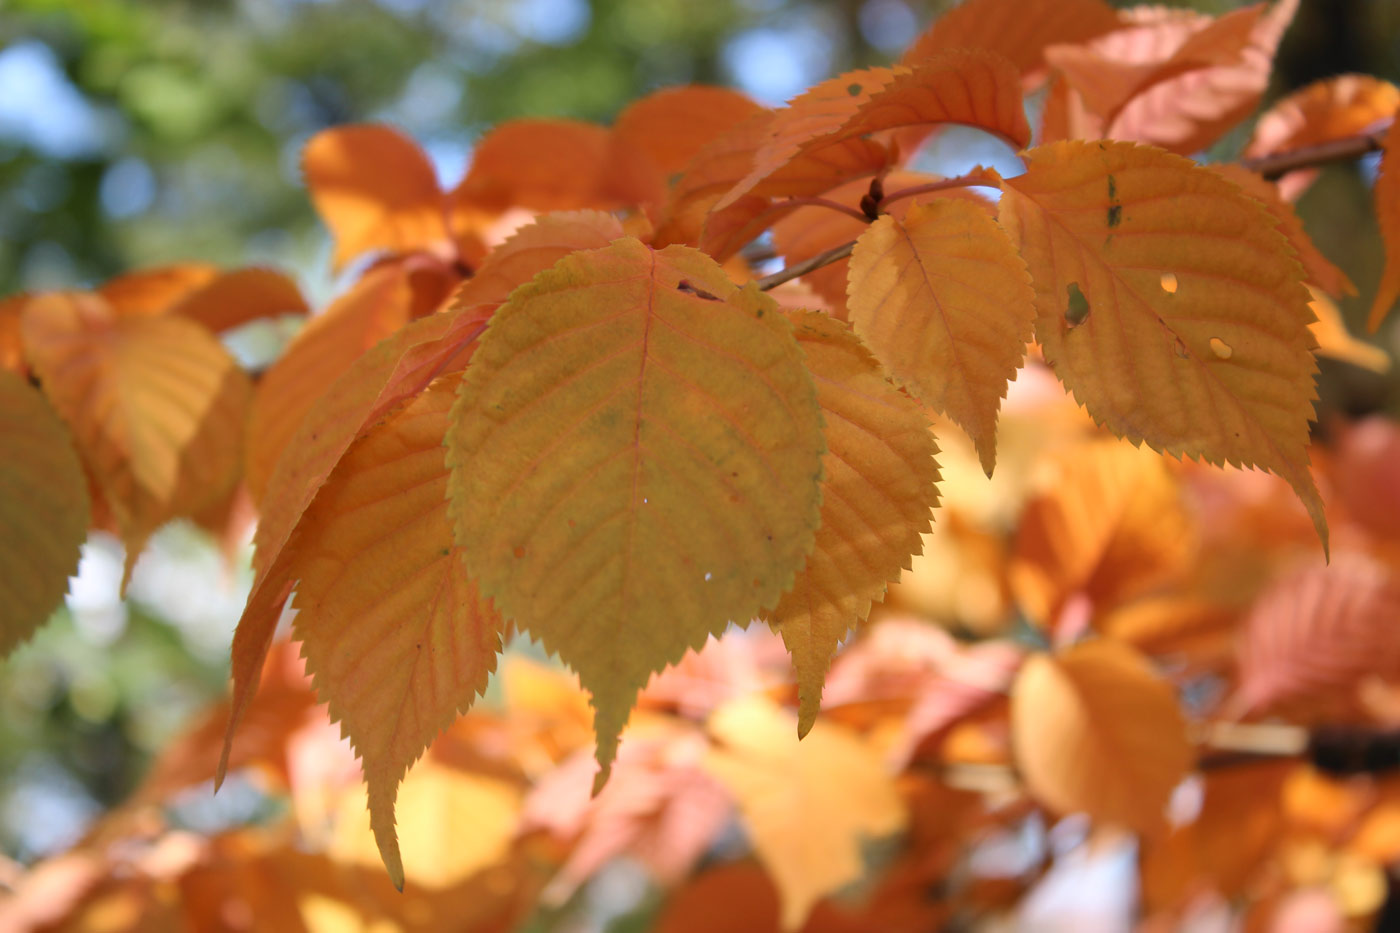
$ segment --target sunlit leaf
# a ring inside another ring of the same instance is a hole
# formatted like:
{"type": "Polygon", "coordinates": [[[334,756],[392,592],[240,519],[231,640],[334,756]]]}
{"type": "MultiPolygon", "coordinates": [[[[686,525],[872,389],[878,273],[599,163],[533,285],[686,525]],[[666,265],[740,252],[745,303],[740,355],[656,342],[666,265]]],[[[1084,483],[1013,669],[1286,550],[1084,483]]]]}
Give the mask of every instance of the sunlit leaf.
{"type": "Polygon", "coordinates": [[[609,132],[605,128],[580,121],[557,119],[516,119],[497,125],[475,145],[468,174],[448,198],[455,209],[463,207],[500,211],[513,206],[542,211],[615,207],[618,200],[603,193],[602,184],[609,148],[609,132]]]}
{"type": "Polygon", "coordinates": [[[1117,12],[1101,0],[966,0],[934,20],[928,30],[919,36],[900,59],[903,64],[912,65],[950,49],[976,48],[995,52],[1007,59],[1023,73],[1030,74],[1044,69],[1044,48],[1055,43],[1080,43],[1117,28],[1120,24],[1117,12]]]}
{"type": "Polygon", "coordinates": [[[793,718],[763,697],[739,699],[715,712],[707,724],[718,745],[706,760],[706,767],[727,786],[737,800],[756,853],[779,888],[783,929],[792,931],[800,927],[818,900],[864,875],[861,846],[865,839],[892,834],[903,827],[908,817],[893,784],[876,755],[851,732],[819,722],[801,743],[793,733],[793,718]]]}
{"type": "Polygon", "coordinates": [[[824,417],[827,452],[823,461],[822,504],[815,546],[793,585],[766,618],[783,637],[797,672],[800,703],[799,736],[810,731],[821,704],[822,684],[839,643],[866,615],[921,547],[920,535],[930,529],[930,511],[937,503],[935,445],[921,408],[884,379],[878,363],[845,325],[817,312],[800,312],[792,316],[795,333],[817,387],[817,398],[824,417]]]}
{"type": "Polygon", "coordinates": [[[976,445],[984,470],[990,475],[995,462],[997,412],[1009,381],[1021,364],[1035,321],[1035,297],[1025,265],[999,226],[981,208],[968,202],[945,198],[910,207],[902,221],[886,215],[873,223],[858,239],[849,266],[847,305],[853,327],[896,381],[929,406],[947,415],[967,432],[976,445]]]}
{"type": "Polygon", "coordinates": [[[1058,813],[1084,812],[1096,820],[1119,824],[1152,836],[1164,827],[1164,812],[1169,796],[1192,763],[1192,751],[1173,688],[1153,671],[1148,661],[1132,649],[1118,643],[1098,640],[1081,643],[1055,656],[1034,655],[1025,662],[1013,688],[1011,716],[1017,766],[1032,796],[1058,813]]]}
{"type": "Polygon", "coordinates": [[[1095,419],[1121,436],[1171,454],[1265,469],[1284,478],[1304,502],[1325,546],[1326,521],[1305,452],[1315,396],[1312,321],[1301,271],[1264,208],[1214,173],[1163,151],[1121,143],[1057,143],[1028,152],[1028,172],[1006,182],[999,217],[1029,266],[1037,290],[1037,338],[1056,373],[1095,419]]]}
{"type": "Polygon", "coordinates": [[[1385,373],[1391,368],[1392,360],[1385,350],[1353,336],[1348,330],[1338,306],[1323,292],[1309,285],[1312,296],[1310,307],[1317,319],[1310,327],[1318,346],[1316,351],[1318,355],[1340,360],[1377,373],[1385,373]]]}
{"type": "Polygon", "coordinates": [[[621,223],[611,215],[597,210],[545,214],[523,227],[493,250],[472,278],[468,279],[457,291],[454,301],[459,306],[498,304],[505,301],[513,290],[573,250],[601,248],[624,234],[621,223]]]}
{"type": "Polygon", "coordinates": [[[308,141],[302,155],[303,170],[313,204],[335,238],[334,264],[338,267],[369,249],[401,252],[431,248],[447,242],[444,202],[432,164],[414,141],[388,126],[360,124],[334,127],[319,132],[308,141]]]}
{"type": "Polygon", "coordinates": [[[751,288],[741,292],[709,257],[679,246],[655,253],[635,240],[624,239],[603,250],[574,253],[515,292],[494,317],[465,379],[447,440],[457,540],[485,595],[575,669],[594,699],[602,782],[634,698],[649,676],[727,626],[775,604],[811,549],[817,519],[823,443],[816,394],[788,325],[771,300],[751,288]]]}
{"type": "Polygon", "coordinates": [[[28,385],[21,376],[0,367],[0,607],[0,659],[25,640],[59,607],[67,590],[68,577],[76,572],[80,547],[86,536],[89,517],[87,484],[68,430],[36,389],[28,385]]]}

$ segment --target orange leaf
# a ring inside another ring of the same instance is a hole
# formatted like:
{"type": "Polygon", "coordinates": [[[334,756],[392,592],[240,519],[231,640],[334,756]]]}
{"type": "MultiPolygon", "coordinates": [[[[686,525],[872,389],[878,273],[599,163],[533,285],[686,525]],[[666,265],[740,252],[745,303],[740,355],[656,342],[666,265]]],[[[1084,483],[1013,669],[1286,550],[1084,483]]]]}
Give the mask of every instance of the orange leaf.
{"type": "Polygon", "coordinates": [[[820,708],[823,681],[840,642],[866,615],[921,547],[920,535],[930,529],[930,511],[937,503],[937,450],[921,408],[886,381],[877,362],[845,325],[817,312],[799,312],[791,316],[797,339],[817,386],[817,399],[824,415],[827,452],[823,460],[822,509],[815,545],[803,570],[766,619],[782,635],[797,672],[800,704],[799,737],[810,730],[820,708]]]}
{"type": "Polygon", "coordinates": [[[634,698],[650,676],[729,624],[776,604],[811,549],[817,519],[823,438],[814,387],[788,324],[771,300],[751,286],[740,291],[711,258],[682,246],[656,252],[626,237],[601,250],[571,254],[515,292],[496,314],[465,377],[447,440],[456,533],[470,570],[502,611],[572,666],[593,697],[601,787],[634,698]]]}
{"type": "Polygon", "coordinates": [[[69,575],[76,574],[80,548],[88,530],[89,508],[86,480],[67,428],[41,396],[23,377],[0,367],[0,606],[0,659],[31,635],[63,601],[69,575]]]}
{"type": "Polygon", "coordinates": [[[220,276],[217,266],[205,263],[187,263],[140,270],[115,277],[102,284],[97,293],[119,314],[153,315],[163,313],[186,296],[206,286],[220,276]]]}
{"type": "Polygon", "coordinates": [[[547,213],[520,229],[492,252],[473,276],[458,289],[453,302],[458,306],[497,305],[506,301],[512,291],[569,253],[577,250],[602,248],[623,235],[622,224],[612,215],[597,211],[547,213]]]}
{"type": "Polygon", "coordinates": [[[51,293],[33,298],[25,307],[22,328],[27,352],[53,404],[73,431],[79,451],[116,518],[127,546],[127,577],[148,536],[170,518],[190,515],[222,497],[237,479],[250,386],[247,377],[207,329],[178,317],[118,316],[101,297],[78,293],[51,293]]]}
{"type": "MultiPolygon", "coordinates": [[[[1346,74],[1314,82],[1280,100],[1260,117],[1245,151],[1247,157],[1259,157],[1327,142],[1367,131],[1394,115],[1400,104],[1400,89],[1390,82],[1367,75],[1346,74]]],[[[1286,200],[1294,200],[1310,185],[1318,172],[1315,168],[1288,173],[1278,184],[1286,200]]]]}
{"type": "MultiPolygon", "coordinates": [[[[1266,89],[1278,44],[1297,10],[1299,0],[1279,0],[1255,23],[1249,43],[1238,63],[1217,65],[1193,70],[1158,83],[1126,104],[1101,134],[1110,138],[1155,144],[1176,153],[1189,154],[1205,150],[1251,114],[1266,89]]],[[[1177,15],[1182,12],[1151,6],[1139,8],[1133,21],[1148,24],[1177,15]]]]}
{"type": "Polygon", "coordinates": [[[316,688],[363,761],[374,837],[394,882],[402,888],[404,871],[395,833],[394,805],[400,779],[437,734],[484,690],[500,647],[501,620],[463,571],[446,509],[447,472],[442,449],[457,380],[441,378],[408,405],[355,441],[346,451],[296,527],[283,571],[297,580],[295,629],[316,688]]]}
{"type": "Polygon", "coordinates": [[[783,929],[797,930],[821,898],[862,877],[861,843],[867,838],[889,835],[902,829],[909,818],[892,781],[875,754],[856,735],[838,727],[819,722],[802,743],[794,736],[792,717],[766,699],[754,697],[733,701],[712,715],[707,725],[717,743],[704,764],[736,797],[754,850],[779,888],[783,929]]]}
{"type": "Polygon", "coordinates": [[[1047,463],[1039,495],[1028,503],[1018,527],[1010,575],[1013,590],[1025,613],[1042,626],[1054,627],[1066,603],[1076,595],[1086,596],[1094,613],[1103,613],[1164,583],[1183,571],[1193,554],[1194,527],[1183,503],[1178,482],[1161,457],[1119,441],[1101,440],[1069,447],[1047,463]]]}
{"type": "Polygon", "coordinates": [[[991,475],[995,461],[997,412],[1009,381],[1020,367],[1035,321],[1035,296],[1025,265],[997,223],[979,206],[966,202],[945,198],[910,207],[902,222],[888,215],[873,222],[857,241],[849,266],[847,305],[856,333],[865,341],[893,378],[927,405],[948,416],[967,431],[976,446],[984,470],[991,475]]]}
{"type": "Polygon", "coordinates": [[[278,460],[306,413],[352,363],[373,346],[400,329],[410,318],[412,299],[408,280],[399,266],[385,266],[370,271],[319,315],[312,317],[258,383],[250,415],[245,469],[248,487],[255,501],[262,505],[269,480],[278,460]]]}
{"type": "Polygon", "coordinates": [[[516,119],[497,125],[478,142],[467,175],[448,197],[453,209],[504,210],[512,206],[541,211],[618,207],[617,199],[602,194],[603,174],[608,164],[609,132],[601,127],[580,121],[559,119],[516,119]]]}
{"type": "Polygon", "coordinates": [[[414,141],[386,125],[357,124],[340,126],[321,131],[308,141],[302,155],[303,170],[313,203],[335,239],[333,265],[337,268],[361,253],[371,250],[402,252],[431,249],[447,242],[444,202],[434,170],[427,157],[414,141]]]}
{"type": "Polygon", "coordinates": [[[1330,298],[1319,290],[1309,286],[1312,297],[1310,307],[1317,319],[1309,328],[1318,344],[1316,353],[1379,373],[1387,373],[1393,362],[1385,350],[1355,337],[1348,331],[1339,308],[1330,298]]]}
{"type": "Polygon", "coordinates": [[[1283,477],[1304,502],[1325,548],[1328,535],[1321,500],[1307,465],[1308,424],[1313,415],[1315,360],[1302,272],[1264,208],[1214,173],[1169,153],[1123,143],[1057,143],[1027,152],[1028,172],[1006,182],[999,216],[1029,266],[1038,295],[1037,339],[1058,376],[1095,419],[1120,436],[1170,454],[1262,468],[1283,477]]]}
{"type": "Polygon", "coordinates": [[[998,53],[1028,76],[1045,67],[1044,52],[1047,46],[1059,43],[1081,43],[1117,28],[1120,24],[1117,12],[1101,0],[966,0],[935,20],[901,57],[901,64],[913,65],[950,49],[976,48],[998,53]]]}
{"type": "Polygon", "coordinates": [[[167,313],[191,319],[217,333],[232,329],[255,320],[287,314],[306,314],[310,309],[295,283],[283,273],[270,269],[251,267],[225,273],[207,284],[182,296],[168,308],[167,313]]]}
{"type": "Polygon", "coordinates": [[[1164,828],[1164,811],[1171,793],[1192,764],[1193,755],[1175,693],[1138,652],[1118,643],[1096,640],[1081,643],[1055,656],[1035,655],[1024,662],[1012,692],[1011,716],[1016,762],[1031,794],[1057,813],[1085,812],[1097,821],[1120,824],[1150,836],[1164,828]]]}
{"type": "Polygon", "coordinates": [[[21,332],[21,323],[24,306],[32,296],[27,293],[19,293],[0,300],[0,368],[23,375],[28,373],[28,365],[24,357],[24,350],[21,332]]]}
{"type": "Polygon", "coordinates": [[[630,104],[618,115],[612,129],[603,185],[622,200],[631,203],[657,202],[664,198],[671,176],[680,172],[708,143],[764,109],[744,95],[728,88],[697,85],[662,88],[630,104]]]}
{"type": "Polygon", "coordinates": [[[1400,581],[1392,569],[1360,554],[1342,555],[1328,567],[1300,567],[1282,578],[1259,599],[1245,623],[1240,652],[1240,684],[1238,702],[1243,709],[1264,710],[1281,701],[1297,698],[1316,698],[1350,691],[1364,674],[1400,675],[1400,646],[1393,636],[1393,624],[1400,612],[1400,581]]]}
{"type": "Polygon", "coordinates": [[[263,497],[261,517],[255,538],[254,583],[232,643],[233,703],[218,773],[220,781],[226,770],[232,737],[250,701],[280,615],[294,582],[281,558],[303,514],[352,443],[372,425],[421,392],[467,350],[484,328],[484,320],[461,311],[448,311],[410,323],[351,364],[310,409],[278,460],[263,497]]]}
{"type": "Polygon", "coordinates": [[[1385,136],[1380,166],[1380,172],[1374,187],[1374,198],[1377,216],[1386,251],[1385,266],[1368,319],[1368,329],[1374,333],[1400,297],[1400,119],[1396,119],[1385,136]]]}

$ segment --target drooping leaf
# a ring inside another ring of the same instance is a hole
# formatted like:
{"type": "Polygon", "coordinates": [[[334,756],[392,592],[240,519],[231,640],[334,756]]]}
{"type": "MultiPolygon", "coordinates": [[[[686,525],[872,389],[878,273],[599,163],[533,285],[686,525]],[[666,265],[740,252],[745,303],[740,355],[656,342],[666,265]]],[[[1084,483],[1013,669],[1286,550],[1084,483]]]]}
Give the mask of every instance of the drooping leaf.
{"type": "Polygon", "coordinates": [[[305,314],[310,310],[298,287],[288,276],[273,269],[250,267],[225,273],[203,286],[188,292],[168,307],[167,313],[191,319],[217,333],[232,329],[254,320],[288,314],[305,314]]]}
{"type": "Polygon", "coordinates": [[[153,315],[163,313],[186,296],[211,283],[220,275],[219,267],[206,263],[185,263],[137,270],[111,278],[98,288],[97,293],[119,314],[153,315]]]}
{"type": "Polygon", "coordinates": [[[1306,506],[1325,548],[1326,522],[1306,454],[1316,371],[1303,273],[1264,207],[1213,173],[1169,153],[1123,143],[1056,143],[1027,152],[1028,172],[1006,182],[999,217],[1030,268],[1037,294],[1037,338],[1058,376],[1095,419],[1119,435],[1166,453],[1265,469],[1286,479],[1306,506]]]}
{"type": "MultiPolygon", "coordinates": [[[[1192,154],[1208,148],[1253,112],[1268,84],[1275,52],[1298,7],[1299,0],[1279,0],[1255,22],[1250,41],[1237,63],[1217,65],[1193,70],[1156,84],[1126,104],[1102,133],[1106,137],[1154,144],[1180,154],[1192,154]]],[[[1147,24],[1180,12],[1164,7],[1145,6],[1134,11],[1134,21],[1147,24]]]]}
{"type": "Polygon", "coordinates": [[[1400,610],[1400,576],[1384,564],[1360,554],[1344,554],[1329,567],[1301,567],[1282,577],[1258,600],[1245,623],[1240,649],[1240,683],[1238,701],[1240,708],[1262,711],[1283,700],[1326,698],[1328,693],[1346,693],[1366,673],[1393,677],[1400,673],[1400,648],[1393,637],[1393,622],[1400,610]]]}
{"type": "Polygon", "coordinates": [[[242,433],[250,396],[249,380],[221,344],[202,326],[175,316],[120,316],[99,296],[80,293],[50,293],[32,298],[23,309],[22,332],[27,353],[51,401],[72,430],[80,454],[114,514],[127,546],[127,577],[147,538],[167,519],[191,515],[223,496],[237,479],[242,453],[242,433]]]}
{"type": "Polygon", "coordinates": [[[1053,627],[1069,599],[1087,597],[1091,611],[1101,614],[1171,579],[1185,569],[1194,552],[1195,529],[1181,495],[1179,483],[1162,459],[1149,451],[1109,439],[1071,446],[1048,461],[1038,494],[1027,505],[1018,525],[1010,573],[1013,591],[1027,616],[1045,627],[1053,627]]]}
{"type": "Polygon", "coordinates": [[[791,317],[796,336],[817,387],[817,398],[824,416],[827,452],[823,461],[822,504],[815,546],[791,588],[765,617],[782,636],[793,659],[799,686],[799,737],[810,731],[820,707],[823,681],[840,641],[864,618],[921,547],[920,535],[930,529],[930,511],[937,503],[936,447],[921,408],[886,381],[877,362],[845,325],[817,312],[798,312],[791,317]]]}
{"type": "Polygon", "coordinates": [[[797,930],[820,898],[863,876],[861,845],[865,839],[894,833],[903,827],[908,817],[892,782],[875,753],[848,730],[820,722],[801,743],[793,734],[793,718],[762,696],[735,700],[712,715],[707,727],[718,743],[704,764],[735,796],[755,851],[780,891],[783,930],[797,930]]]}
{"type": "Polygon", "coordinates": [[[453,209],[468,208],[499,211],[514,207],[545,211],[616,207],[617,200],[602,193],[602,182],[609,150],[609,133],[605,128],[580,121],[559,119],[516,119],[497,125],[476,144],[467,177],[448,195],[453,209]]]}
{"type": "Polygon", "coordinates": [[[1323,255],[1312,241],[1293,207],[1281,197],[1278,186],[1237,164],[1224,163],[1207,166],[1213,171],[1240,187],[1247,194],[1264,205],[1278,223],[1280,231],[1285,235],[1304,267],[1308,281],[1334,296],[1356,295],[1356,288],[1345,273],[1323,255]]]}
{"type": "Polygon", "coordinates": [[[302,516],[347,450],[369,427],[423,391],[438,376],[464,357],[486,325],[483,320],[461,309],[423,318],[405,326],[349,366],[310,409],[279,459],[265,492],[255,542],[253,587],[233,638],[232,653],[233,702],[218,772],[220,782],[226,771],[233,736],[252,696],[279,619],[295,580],[287,570],[284,552],[302,516]]]}
{"type": "Polygon", "coordinates": [[[311,199],[335,239],[333,264],[338,267],[369,249],[399,252],[427,249],[447,241],[443,198],[431,162],[414,141],[388,126],[368,124],[342,125],[321,131],[308,141],[302,155],[302,164],[311,199]]]}
{"type": "Polygon", "coordinates": [[[409,281],[400,267],[386,266],[368,272],[350,290],[333,301],[324,312],[312,318],[258,383],[250,415],[245,470],[248,487],[256,502],[262,503],[268,482],[281,455],[309,409],[356,359],[408,322],[413,305],[409,281]]]}
{"type": "Polygon", "coordinates": [[[76,573],[80,548],[89,527],[88,487],[68,430],[44,399],[22,376],[0,367],[0,608],[0,659],[25,640],[59,607],[67,590],[67,578],[76,573]]]}
{"type": "Polygon", "coordinates": [[[711,141],[754,115],[762,112],[762,108],[740,92],[724,87],[689,85],[661,89],[630,104],[618,116],[612,127],[604,183],[606,189],[629,203],[659,202],[663,198],[671,176],[682,171],[694,156],[711,141]]]}
{"type": "MultiPolygon", "coordinates": [[[[1363,132],[1392,117],[1400,105],[1400,89],[1390,82],[1367,75],[1345,74],[1314,82],[1290,94],[1270,107],[1259,119],[1245,151],[1246,157],[1260,157],[1327,142],[1363,132]]],[[[1294,200],[1309,186],[1317,174],[1317,169],[1304,169],[1289,173],[1278,184],[1286,200],[1294,200]]]]}
{"type": "Polygon", "coordinates": [[[513,290],[573,250],[601,248],[624,234],[621,223],[612,215],[598,211],[546,213],[524,227],[494,249],[475,274],[458,289],[454,301],[459,306],[494,305],[504,302],[513,290]]]}
{"type": "Polygon", "coordinates": [[[405,872],[395,833],[394,805],[400,780],[434,737],[484,690],[500,647],[501,619],[463,571],[446,510],[447,473],[442,446],[457,380],[442,378],[405,407],[351,445],[307,509],[292,536],[285,573],[297,579],[295,630],[318,692],[362,759],[375,838],[392,878],[401,888],[405,872]]]}
{"type": "Polygon", "coordinates": [[[1173,688],[1153,671],[1148,661],[1126,645],[1100,639],[1082,643],[1054,656],[1033,655],[1023,665],[1012,691],[1011,720],[1017,766],[1032,796],[1058,813],[1084,812],[1097,821],[1120,824],[1150,836],[1164,828],[1164,811],[1170,795],[1192,764],[1192,751],[1173,688]]]}
{"type": "Polygon", "coordinates": [[[876,221],[858,238],[849,267],[847,305],[853,327],[896,381],[929,406],[947,415],[967,432],[976,445],[983,468],[990,475],[996,459],[996,417],[1008,383],[1021,364],[1035,321],[1035,296],[1025,265],[1000,227],[982,208],[966,201],[944,198],[911,206],[902,221],[886,215],[876,221]]]}
{"type": "Polygon", "coordinates": [[[1081,43],[1117,28],[1120,24],[1117,12],[1101,0],[967,0],[940,16],[901,56],[902,64],[913,65],[950,49],[976,48],[998,53],[1028,76],[1045,68],[1044,51],[1047,46],[1059,43],[1081,43]]]}
{"type": "Polygon", "coordinates": [[[602,785],[634,697],[650,675],[727,626],[775,604],[811,549],[818,513],[822,436],[815,391],[788,325],[772,301],[751,287],[741,292],[711,258],[680,246],[655,253],[633,239],[621,239],[605,249],[571,254],[518,290],[495,315],[464,381],[447,440],[456,531],[469,570],[501,610],[574,668],[593,697],[602,785]]]}
{"type": "Polygon", "coordinates": [[[1400,119],[1395,119],[1385,137],[1379,174],[1374,187],[1374,199],[1378,221],[1385,246],[1386,255],[1384,269],[1368,319],[1368,330],[1375,332],[1400,297],[1400,119]]]}

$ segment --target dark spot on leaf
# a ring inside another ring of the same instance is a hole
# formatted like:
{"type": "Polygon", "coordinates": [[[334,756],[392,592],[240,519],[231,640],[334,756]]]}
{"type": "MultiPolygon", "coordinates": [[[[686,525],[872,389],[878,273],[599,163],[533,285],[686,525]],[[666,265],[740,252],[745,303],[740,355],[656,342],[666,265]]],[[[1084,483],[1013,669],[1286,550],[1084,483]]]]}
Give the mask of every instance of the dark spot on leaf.
{"type": "Polygon", "coordinates": [[[440,552],[441,556],[446,557],[450,555],[450,548],[443,548],[440,552]]]}
{"type": "Polygon", "coordinates": [[[847,88],[848,94],[851,96],[857,96],[863,91],[862,85],[858,83],[852,83],[847,88]]]}
{"type": "Polygon", "coordinates": [[[1077,283],[1073,281],[1066,286],[1067,296],[1067,307],[1065,311],[1065,318],[1068,324],[1072,327],[1080,325],[1087,319],[1090,309],[1088,301],[1077,283]]]}
{"type": "Polygon", "coordinates": [[[1107,223],[1110,228],[1116,227],[1121,221],[1122,213],[1122,209],[1121,205],[1114,204],[1109,207],[1107,213],[1107,223]]]}
{"type": "Polygon", "coordinates": [[[1107,175],[1108,196],[1111,202],[1116,202],[1116,178],[1111,174],[1107,175]]]}

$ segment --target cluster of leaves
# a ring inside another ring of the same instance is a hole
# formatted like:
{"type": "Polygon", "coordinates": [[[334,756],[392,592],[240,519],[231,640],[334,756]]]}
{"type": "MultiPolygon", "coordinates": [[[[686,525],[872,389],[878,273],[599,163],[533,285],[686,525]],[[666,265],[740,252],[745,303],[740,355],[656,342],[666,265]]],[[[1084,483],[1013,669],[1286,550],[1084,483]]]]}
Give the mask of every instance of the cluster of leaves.
{"type": "MultiPolygon", "coordinates": [[[[567,120],[512,120],[484,137],[462,182],[445,192],[414,143],[386,127],[348,126],[318,135],[304,153],[310,196],[336,237],[336,262],[382,254],[252,385],[210,332],[304,306],[276,273],[178,267],[116,279],[97,292],[20,296],[0,309],[0,384],[16,427],[6,437],[5,587],[24,611],[5,624],[6,647],[24,638],[58,600],[89,520],[71,506],[90,497],[98,523],[114,523],[134,556],[155,526],[178,515],[228,522],[243,487],[259,515],[253,589],[233,643],[234,691],[219,776],[239,757],[234,727],[254,714],[256,687],[288,599],[308,672],[363,762],[374,835],[394,883],[405,880],[393,809],[407,769],[485,688],[508,627],[528,632],[577,672],[592,702],[599,791],[618,757],[618,737],[651,678],[733,624],[761,618],[781,636],[797,671],[797,733],[812,731],[836,648],[922,550],[939,489],[929,412],[944,417],[943,438],[966,436],[988,476],[1008,441],[1002,401],[1017,370],[1053,373],[1104,432],[1179,458],[1272,471],[1294,489],[1325,548],[1328,524],[1307,451],[1318,349],[1372,362],[1347,336],[1327,296],[1355,290],[1310,241],[1289,204],[1308,179],[1293,171],[1280,189],[1246,167],[1277,166],[1302,147],[1350,140],[1395,116],[1395,88],[1351,76],[1306,89],[1264,115],[1244,165],[1201,165],[1185,157],[1215,142],[1256,107],[1295,0],[1213,18],[1150,7],[1119,13],[1095,0],[1035,3],[973,0],[934,24],[895,66],[841,74],[772,112],[720,87],[664,89],[633,104],[608,128],[567,120]],[[972,125],[1023,149],[1024,174],[933,177],[910,167],[920,144],[946,124],[972,125]],[[744,251],[767,234],[787,267],[759,277],[744,251]],[[1043,103],[1036,133],[1025,118],[1027,93],[1043,103]]],[[[968,530],[944,559],[994,559],[1013,536],[1020,556],[986,578],[996,601],[1007,592],[1058,648],[1006,666],[997,693],[1018,667],[1009,727],[1027,789],[1040,805],[1150,832],[1193,758],[1177,694],[1134,644],[1149,634],[1216,642],[1279,564],[1263,556],[1253,576],[1190,541],[1193,521],[1174,503],[1182,473],[1149,453],[1105,442],[1071,449],[1049,489],[1012,524],[968,530]]],[[[1265,632],[1230,712],[1256,711],[1345,671],[1389,672],[1373,643],[1315,649],[1336,632],[1302,617],[1265,632]]],[[[1392,255],[1371,316],[1377,325],[1400,289],[1399,129],[1361,142],[1384,150],[1376,204],[1392,255]]],[[[775,755],[775,708],[702,716],[726,744],[775,755]]],[[[858,866],[852,843],[824,853],[841,866],[805,895],[771,859],[789,928],[858,866]]],[[[852,835],[900,828],[893,804],[841,807],[852,835]]],[[[1310,593],[1276,603],[1317,607],[1327,625],[1369,614],[1310,593]]],[[[1355,570],[1388,603],[1388,563],[1355,570]]],[[[1295,535],[1278,533],[1260,553],[1292,555],[1295,535]]],[[[747,813],[761,857],[766,815],[747,813]]],[[[1232,555],[1243,533],[1233,526],[1217,545],[1232,555]]],[[[965,507],[944,484],[945,516],[965,507]]]]}

